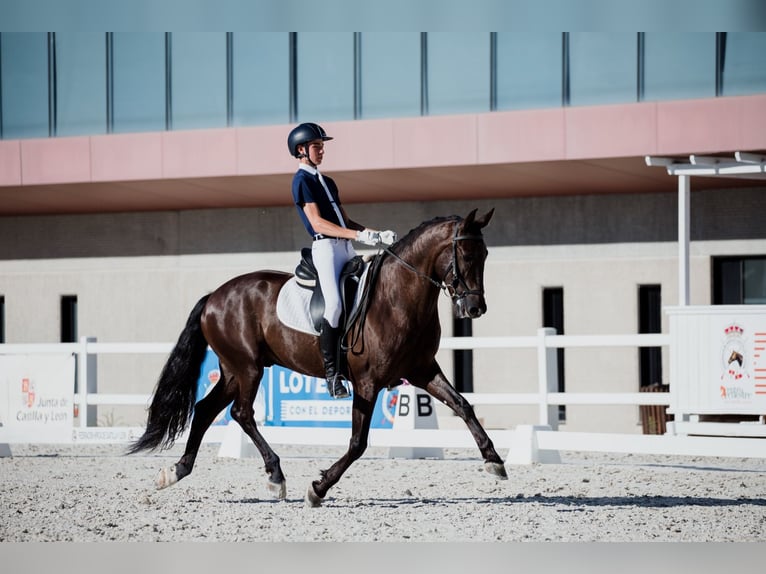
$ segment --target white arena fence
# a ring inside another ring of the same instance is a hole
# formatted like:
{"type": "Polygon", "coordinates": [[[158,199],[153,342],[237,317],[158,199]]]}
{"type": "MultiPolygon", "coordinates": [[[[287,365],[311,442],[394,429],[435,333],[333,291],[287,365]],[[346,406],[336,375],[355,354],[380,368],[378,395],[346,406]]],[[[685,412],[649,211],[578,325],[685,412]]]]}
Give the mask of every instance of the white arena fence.
{"type": "MultiPolygon", "coordinates": [[[[442,350],[515,349],[537,349],[538,383],[537,393],[463,393],[464,397],[473,405],[536,405],[538,410],[537,425],[520,425],[515,429],[487,430],[498,449],[524,450],[520,462],[546,461],[545,453],[554,454],[559,450],[648,454],[766,458],[766,440],[752,436],[692,436],[672,434],[672,422],[666,435],[653,435],[557,431],[557,406],[565,405],[674,405],[672,383],[669,392],[610,392],[588,393],[557,392],[557,348],[664,347],[671,345],[671,336],[667,334],[599,335],[556,335],[553,329],[543,328],[534,336],[508,337],[443,337],[440,346],[442,350]]],[[[0,355],[71,355],[76,357],[77,392],[73,399],[79,406],[79,426],[72,426],[72,443],[117,443],[133,441],[143,433],[144,428],[88,426],[87,406],[106,405],[129,405],[148,406],[150,394],[112,394],[88,391],[89,359],[97,355],[118,354],[170,354],[173,343],[103,343],[84,337],[78,343],[0,344],[0,355]]],[[[477,448],[468,430],[418,428],[409,430],[371,429],[369,446],[393,447],[477,448]]],[[[262,434],[270,443],[331,446],[347,444],[350,430],[343,428],[318,428],[274,427],[261,425],[262,434]]],[[[208,429],[205,442],[222,442],[227,427],[214,427],[208,429]]],[[[0,427],[0,443],[8,442],[4,438],[0,427]]]]}

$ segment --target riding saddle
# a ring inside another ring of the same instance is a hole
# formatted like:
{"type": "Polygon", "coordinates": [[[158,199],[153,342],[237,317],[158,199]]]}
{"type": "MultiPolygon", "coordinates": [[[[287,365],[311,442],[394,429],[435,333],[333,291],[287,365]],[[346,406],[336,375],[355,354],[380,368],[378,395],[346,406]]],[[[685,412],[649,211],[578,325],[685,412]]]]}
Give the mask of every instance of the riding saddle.
{"type": "MultiPolygon", "coordinates": [[[[324,298],[319,284],[317,272],[313,262],[311,248],[301,248],[301,260],[295,270],[296,283],[301,286],[312,291],[309,308],[312,323],[317,331],[319,331],[324,312],[325,304],[324,298]]],[[[339,283],[343,310],[341,318],[341,323],[345,332],[346,321],[352,314],[351,312],[365,268],[365,262],[362,256],[357,255],[345,264],[340,276],[339,283]]]]}

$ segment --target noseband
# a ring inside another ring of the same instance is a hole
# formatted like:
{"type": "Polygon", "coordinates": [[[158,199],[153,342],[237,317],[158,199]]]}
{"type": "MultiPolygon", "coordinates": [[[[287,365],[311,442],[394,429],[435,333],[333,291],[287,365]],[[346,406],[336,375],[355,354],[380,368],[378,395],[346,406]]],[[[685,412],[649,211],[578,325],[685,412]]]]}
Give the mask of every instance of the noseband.
{"type": "Polygon", "coordinates": [[[484,289],[469,289],[469,288],[459,268],[457,254],[457,245],[459,241],[470,240],[483,240],[483,236],[472,234],[458,235],[458,224],[456,222],[452,239],[452,258],[440,282],[420,271],[408,263],[387,247],[383,249],[401,264],[443,291],[449,296],[454,305],[463,300],[468,296],[475,295],[484,296],[484,289]],[[445,278],[452,272],[452,280],[448,285],[445,278]],[[462,286],[462,291],[458,292],[459,286],[462,286]]]}

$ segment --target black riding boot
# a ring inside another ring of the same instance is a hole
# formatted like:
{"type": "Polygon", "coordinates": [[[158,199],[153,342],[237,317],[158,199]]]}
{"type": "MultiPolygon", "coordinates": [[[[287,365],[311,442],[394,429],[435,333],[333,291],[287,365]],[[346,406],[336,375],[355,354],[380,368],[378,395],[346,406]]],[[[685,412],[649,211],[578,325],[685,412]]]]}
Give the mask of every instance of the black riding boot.
{"type": "Polygon", "coordinates": [[[340,328],[333,328],[326,320],[322,320],[319,341],[325,367],[328,391],[332,397],[337,399],[348,397],[349,393],[343,383],[338,363],[338,353],[340,333],[340,328]]]}

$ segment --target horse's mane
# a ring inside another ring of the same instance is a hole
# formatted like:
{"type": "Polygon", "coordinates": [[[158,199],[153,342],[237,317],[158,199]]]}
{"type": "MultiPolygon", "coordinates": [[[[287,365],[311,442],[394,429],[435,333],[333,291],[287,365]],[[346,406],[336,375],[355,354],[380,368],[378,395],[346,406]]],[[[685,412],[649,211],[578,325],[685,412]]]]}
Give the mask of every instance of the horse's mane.
{"type": "Polygon", "coordinates": [[[424,222],[412,229],[403,237],[396,242],[392,248],[395,253],[400,254],[410,249],[423,234],[427,229],[449,221],[458,221],[462,219],[458,216],[452,215],[454,216],[440,216],[424,222]]]}
{"type": "Polygon", "coordinates": [[[377,255],[371,268],[367,289],[361,306],[357,311],[358,318],[353,319],[350,326],[352,342],[349,348],[353,348],[356,344],[356,339],[362,332],[369,304],[378,283],[378,276],[384,262],[394,260],[388,256],[393,253],[395,258],[400,259],[407,254],[430,228],[449,222],[456,222],[462,219],[458,216],[440,216],[424,222],[414,228],[390,247],[377,255]]]}

